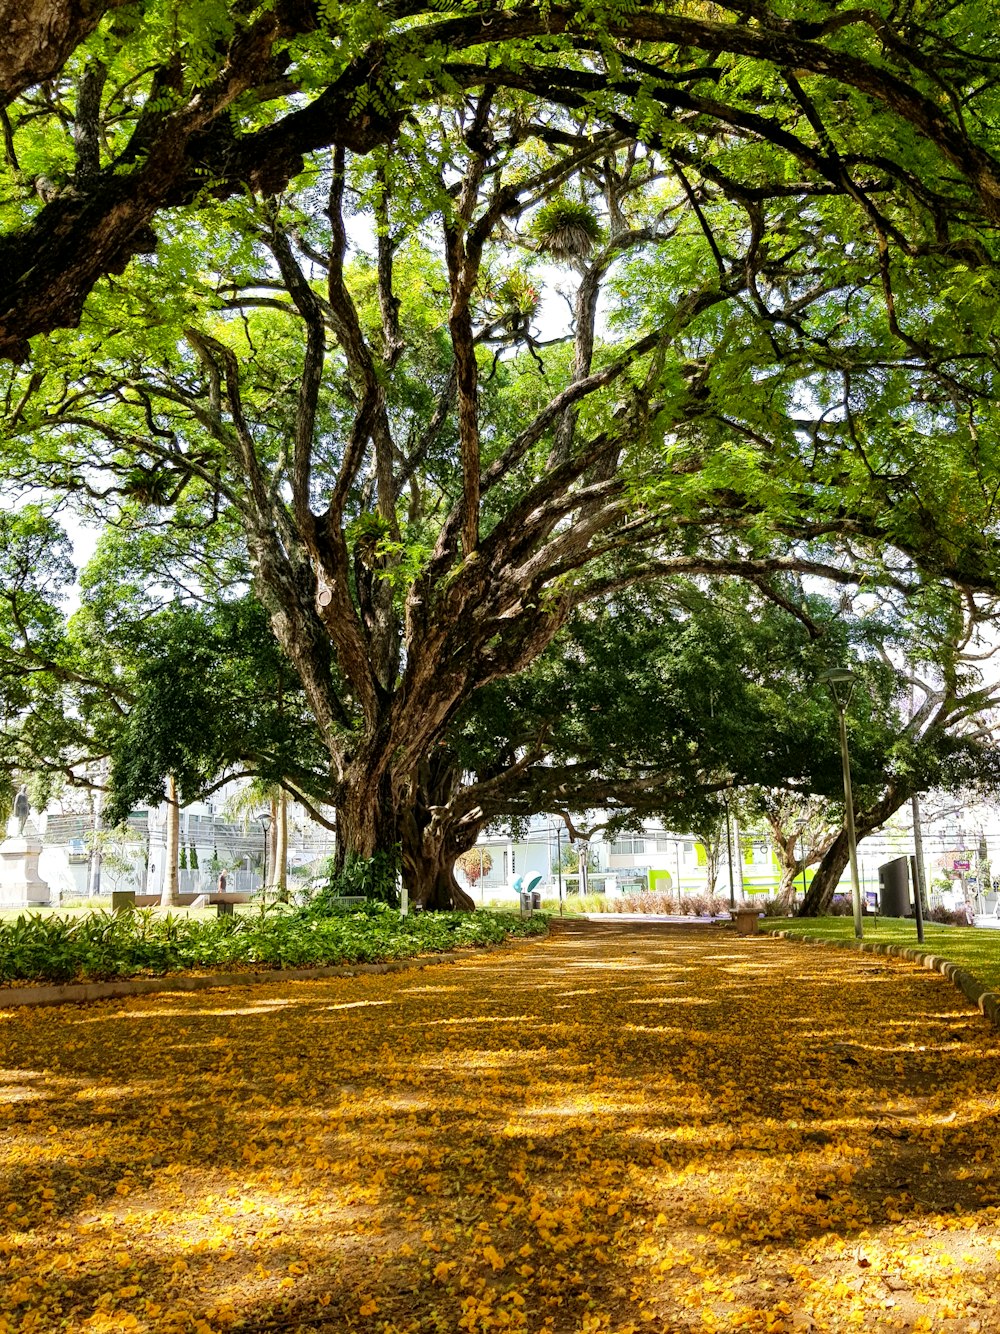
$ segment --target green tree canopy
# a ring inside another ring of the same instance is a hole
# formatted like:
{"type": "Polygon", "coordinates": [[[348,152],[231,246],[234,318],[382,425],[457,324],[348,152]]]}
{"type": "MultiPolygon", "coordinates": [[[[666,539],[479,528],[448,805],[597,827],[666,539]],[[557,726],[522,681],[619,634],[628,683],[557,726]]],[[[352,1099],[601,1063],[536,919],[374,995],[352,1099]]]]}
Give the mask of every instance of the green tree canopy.
{"type": "Polygon", "coordinates": [[[205,529],[212,564],[229,541],[245,544],[256,592],[299,679],[324,748],[344,854],[364,856],[401,842],[414,878],[423,854],[406,830],[430,826],[436,753],[473,693],[528,667],[579,610],[653,579],[738,576],[756,583],[809,573],[836,583],[917,592],[921,567],[947,586],[996,589],[995,198],[987,69],[996,35],[979,12],[936,9],[921,26],[874,13],[676,12],[668,5],[586,5],[284,7],[235,12],[157,6],[108,16],[53,86],[10,103],[10,301],[8,353],[21,354],[26,333],[81,319],[74,334],[35,340],[32,365],[6,371],[5,464],[9,480],[69,494],[116,524],[134,513],[152,530],[205,529]],[[41,143],[38,160],[63,154],[69,177],[17,195],[19,145],[41,143]],[[158,245],[126,268],[155,218],[158,245]]]}
{"type": "Polygon", "coordinates": [[[591,4],[364,2],[314,4],[304,0],[233,6],[191,0],[148,0],[141,4],[32,0],[28,7],[5,0],[3,80],[5,158],[0,248],[9,291],[0,319],[0,351],[23,358],[31,335],[75,322],[94,284],[155,248],[169,224],[158,219],[211,198],[280,190],[301,171],[306,155],[331,145],[360,155],[397,142],[416,111],[486,89],[530,94],[539,107],[663,149],[707,181],[737,184],[750,199],[770,187],[810,195],[835,194],[854,202],[890,252],[907,261],[931,250],[979,263],[993,254],[983,233],[1000,219],[1000,167],[996,157],[997,95],[991,73],[998,30],[995,5],[930,3],[916,14],[887,5],[831,12],[825,4],[702,6],[596,0],[591,4]]]}

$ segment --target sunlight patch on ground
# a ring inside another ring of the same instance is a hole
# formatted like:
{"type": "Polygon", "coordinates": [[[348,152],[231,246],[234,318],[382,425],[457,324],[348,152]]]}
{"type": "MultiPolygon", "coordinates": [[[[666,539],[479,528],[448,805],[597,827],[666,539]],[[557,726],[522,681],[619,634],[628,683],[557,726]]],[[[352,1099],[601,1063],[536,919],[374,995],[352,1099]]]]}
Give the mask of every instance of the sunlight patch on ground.
{"type": "Polygon", "coordinates": [[[798,973],[801,945],[597,927],[458,964],[438,983],[395,973],[241,989],[162,1002],[148,996],[91,1007],[17,1012],[5,1025],[0,1120],[0,1330],[5,1334],[285,1334],[640,1334],[889,1330],[992,1334],[1000,1327],[1000,1036],[938,975],[892,960],[872,975],[870,959],[831,950],[798,973]],[[673,1006],[677,1024],[643,1024],[637,1006],[658,1021],[673,1006]]]}

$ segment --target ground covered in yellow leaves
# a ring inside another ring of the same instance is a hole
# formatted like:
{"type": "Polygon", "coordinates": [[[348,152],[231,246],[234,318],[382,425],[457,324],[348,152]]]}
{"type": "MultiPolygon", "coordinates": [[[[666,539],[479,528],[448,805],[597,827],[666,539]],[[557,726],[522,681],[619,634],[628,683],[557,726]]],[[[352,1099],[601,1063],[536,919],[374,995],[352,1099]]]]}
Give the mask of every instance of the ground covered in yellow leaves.
{"type": "Polygon", "coordinates": [[[574,923],[551,936],[429,970],[0,1013],[0,1332],[219,1334],[226,1330],[446,1334],[518,1330],[564,1334],[713,1331],[1000,1330],[1000,1035],[941,977],[912,964],[707,929],[574,923]]]}

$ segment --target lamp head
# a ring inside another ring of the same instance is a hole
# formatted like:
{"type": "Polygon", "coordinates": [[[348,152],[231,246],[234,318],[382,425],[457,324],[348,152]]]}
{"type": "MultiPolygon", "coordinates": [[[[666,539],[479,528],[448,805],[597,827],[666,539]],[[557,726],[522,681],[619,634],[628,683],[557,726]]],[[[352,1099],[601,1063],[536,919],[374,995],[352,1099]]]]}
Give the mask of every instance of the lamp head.
{"type": "Polygon", "coordinates": [[[257,817],[266,832],[270,826],[272,815],[268,812],[262,812],[257,817]]]}
{"type": "Polygon", "coordinates": [[[835,702],[839,708],[846,709],[848,704],[857,678],[855,673],[851,669],[844,667],[838,667],[825,670],[819,674],[818,680],[827,686],[835,702]]]}

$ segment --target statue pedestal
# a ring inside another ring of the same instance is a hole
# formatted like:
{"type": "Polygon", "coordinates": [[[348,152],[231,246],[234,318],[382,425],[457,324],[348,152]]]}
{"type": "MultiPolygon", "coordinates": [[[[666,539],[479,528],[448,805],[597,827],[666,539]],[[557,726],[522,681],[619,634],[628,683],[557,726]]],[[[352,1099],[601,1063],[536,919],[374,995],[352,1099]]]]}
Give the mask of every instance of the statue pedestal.
{"type": "Polygon", "coordinates": [[[51,900],[49,885],[39,877],[38,862],[43,845],[34,833],[26,830],[20,834],[9,836],[0,844],[0,907],[11,908],[49,904],[51,900]]]}

